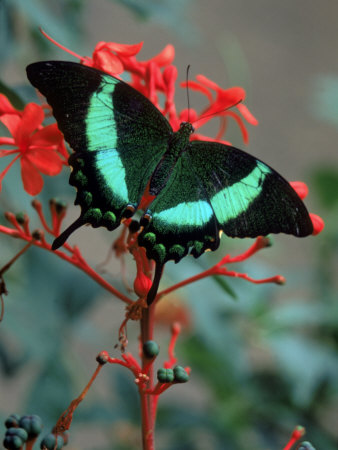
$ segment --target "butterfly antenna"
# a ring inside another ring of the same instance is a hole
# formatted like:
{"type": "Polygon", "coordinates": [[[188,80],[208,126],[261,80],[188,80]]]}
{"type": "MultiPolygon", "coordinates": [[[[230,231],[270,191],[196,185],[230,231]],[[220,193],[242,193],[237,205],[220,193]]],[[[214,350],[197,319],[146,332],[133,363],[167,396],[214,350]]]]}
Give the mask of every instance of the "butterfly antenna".
{"type": "Polygon", "coordinates": [[[218,115],[220,113],[228,110],[232,108],[237,106],[238,104],[242,103],[242,100],[239,100],[238,102],[232,105],[218,111],[214,112],[204,115],[203,115],[197,119],[193,122],[194,124],[199,121],[206,118],[218,115]]]}
{"type": "Polygon", "coordinates": [[[190,65],[188,65],[186,71],[186,92],[187,96],[188,114],[188,121],[190,124],[190,105],[189,88],[189,75],[190,65]]]}
{"type": "Polygon", "coordinates": [[[158,263],[156,263],[156,266],[155,273],[152,285],[148,293],[147,298],[147,304],[150,305],[154,300],[157,294],[157,293],[162,275],[164,264],[158,263]]]}

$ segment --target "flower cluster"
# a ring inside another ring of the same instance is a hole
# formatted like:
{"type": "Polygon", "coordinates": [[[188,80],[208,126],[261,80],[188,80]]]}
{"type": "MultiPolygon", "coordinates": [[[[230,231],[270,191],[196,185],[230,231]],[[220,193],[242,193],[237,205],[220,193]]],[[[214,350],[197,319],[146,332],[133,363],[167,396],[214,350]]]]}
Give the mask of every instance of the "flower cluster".
{"type": "Polygon", "coordinates": [[[68,153],[65,147],[63,136],[55,123],[45,126],[42,125],[45,115],[43,108],[39,105],[34,103],[27,104],[23,111],[17,110],[13,107],[4,95],[0,93],[0,122],[6,126],[12,137],[0,137],[0,146],[6,145],[14,148],[0,150],[0,157],[14,155],[14,158],[0,174],[0,190],[1,188],[2,180],[16,160],[20,159],[22,179],[25,191],[31,195],[36,195],[41,192],[43,185],[43,180],[40,172],[47,175],[53,176],[60,173],[64,164],[67,164],[68,153]]]}

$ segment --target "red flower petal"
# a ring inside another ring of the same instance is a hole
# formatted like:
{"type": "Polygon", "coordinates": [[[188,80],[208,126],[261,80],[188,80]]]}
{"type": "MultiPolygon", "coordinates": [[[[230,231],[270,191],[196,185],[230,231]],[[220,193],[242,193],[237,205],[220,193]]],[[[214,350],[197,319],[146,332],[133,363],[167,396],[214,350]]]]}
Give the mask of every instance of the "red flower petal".
{"type": "Polygon", "coordinates": [[[152,62],[161,67],[171,64],[175,57],[175,49],[173,45],[169,44],[161,51],[161,52],[149,60],[148,62],[152,62]]]}
{"type": "Polygon", "coordinates": [[[246,121],[252,125],[258,125],[258,121],[249,110],[246,105],[242,104],[244,103],[240,103],[236,106],[237,108],[245,119],[246,121]]]}
{"type": "Polygon", "coordinates": [[[325,224],[322,218],[319,216],[315,214],[309,213],[313,226],[313,231],[312,235],[318,235],[324,228],[325,224]]]}
{"type": "Polygon", "coordinates": [[[26,157],[22,157],[20,163],[21,161],[21,174],[24,187],[25,191],[30,195],[34,196],[40,193],[43,187],[43,181],[42,177],[36,168],[26,157]]]}
{"type": "Polygon", "coordinates": [[[37,131],[31,137],[30,141],[30,145],[39,146],[46,146],[59,145],[63,139],[63,136],[58,127],[56,123],[47,126],[37,131]]]}
{"type": "Polygon", "coordinates": [[[291,186],[296,192],[298,196],[302,199],[306,198],[306,197],[308,194],[308,189],[307,185],[303,182],[297,181],[293,182],[288,183],[291,185],[291,186]]]}
{"type": "MultiPolygon", "coordinates": [[[[207,88],[195,81],[192,80],[188,82],[188,88],[197,91],[199,91],[208,97],[209,102],[212,103],[213,101],[213,97],[209,90],[207,88]]],[[[181,82],[180,85],[183,89],[184,88],[187,86],[187,82],[181,82]]]]}
{"type": "Polygon", "coordinates": [[[197,81],[201,83],[203,85],[208,88],[216,91],[220,90],[220,87],[214,82],[205,76],[201,74],[198,74],[196,77],[197,81]]]}
{"type": "Polygon", "coordinates": [[[0,94],[0,115],[5,114],[14,114],[21,115],[21,111],[16,110],[11,104],[10,102],[4,94],[0,94]]]}
{"type": "Polygon", "coordinates": [[[124,72],[124,67],[119,57],[106,50],[102,50],[98,52],[94,52],[93,57],[93,66],[108,73],[113,74],[118,74],[124,72]]]}
{"type": "Polygon", "coordinates": [[[44,114],[43,110],[41,106],[34,103],[30,103],[26,105],[23,113],[20,125],[18,128],[17,133],[15,137],[18,145],[20,147],[28,145],[30,135],[33,131],[37,129],[42,122],[44,118],[44,114]]]}
{"type": "Polygon", "coordinates": [[[96,46],[94,52],[99,51],[106,49],[110,51],[111,52],[115,52],[121,55],[122,56],[127,56],[127,57],[136,55],[141,49],[143,45],[143,41],[137,44],[122,44],[111,42],[106,42],[100,41],[96,46]]]}
{"type": "Polygon", "coordinates": [[[65,145],[65,141],[63,139],[58,146],[57,148],[57,152],[63,156],[65,160],[64,163],[68,162],[69,154],[67,150],[65,145]]]}
{"type": "Polygon", "coordinates": [[[239,87],[233,87],[225,90],[219,89],[217,93],[217,99],[215,103],[214,108],[219,107],[224,109],[228,109],[234,106],[239,106],[237,105],[245,99],[245,91],[243,88],[239,87]]]}
{"type": "Polygon", "coordinates": [[[10,145],[14,146],[15,144],[15,142],[13,138],[5,137],[0,137],[0,145],[10,145]]]}
{"type": "Polygon", "coordinates": [[[231,111],[226,111],[225,110],[224,115],[228,115],[235,119],[241,131],[244,143],[247,144],[249,140],[249,135],[247,130],[241,118],[238,114],[231,111]]]}
{"type": "Polygon", "coordinates": [[[12,114],[3,114],[0,118],[0,122],[2,122],[8,129],[14,138],[16,135],[17,131],[20,124],[21,120],[20,116],[12,114]]]}
{"type": "Polygon", "coordinates": [[[53,150],[46,148],[29,148],[25,155],[25,156],[38,170],[47,175],[54,176],[60,173],[62,169],[63,165],[62,161],[59,155],[53,150]]]}

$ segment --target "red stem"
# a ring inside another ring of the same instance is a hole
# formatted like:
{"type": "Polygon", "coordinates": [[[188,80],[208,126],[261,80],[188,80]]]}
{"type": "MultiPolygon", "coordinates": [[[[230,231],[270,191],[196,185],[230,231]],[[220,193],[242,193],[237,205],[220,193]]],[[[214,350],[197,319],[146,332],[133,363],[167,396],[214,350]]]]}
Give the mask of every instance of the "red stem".
{"type": "Polygon", "coordinates": [[[70,257],[65,253],[59,250],[52,251],[51,246],[45,241],[34,240],[31,236],[23,234],[22,230],[18,229],[18,231],[0,225],[0,232],[28,241],[31,244],[44,249],[53,253],[83,271],[95,281],[108,291],[121,300],[128,304],[132,304],[134,302],[132,300],[120,292],[116,289],[96,272],[96,271],[87,264],[78,250],[65,245],[66,248],[73,253],[70,257]]]}
{"type": "MultiPolygon", "coordinates": [[[[156,413],[154,409],[155,407],[154,396],[148,394],[145,390],[152,390],[153,388],[154,379],[153,364],[149,367],[147,357],[146,359],[142,353],[142,369],[144,373],[147,368],[147,374],[149,378],[145,389],[140,386],[140,390],[142,422],[142,430],[143,450],[154,450],[154,429],[155,423],[154,419],[156,413]]],[[[143,310],[142,318],[140,323],[141,327],[141,346],[147,341],[153,339],[155,301],[153,304],[143,310]]]]}

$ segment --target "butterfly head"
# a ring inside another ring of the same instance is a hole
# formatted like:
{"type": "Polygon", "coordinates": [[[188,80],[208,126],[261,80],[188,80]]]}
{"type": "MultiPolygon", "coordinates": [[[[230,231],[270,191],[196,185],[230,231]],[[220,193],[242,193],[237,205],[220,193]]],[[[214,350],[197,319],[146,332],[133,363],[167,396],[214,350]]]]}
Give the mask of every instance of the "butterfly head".
{"type": "Polygon", "coordinates": [[[180,133],[185,135],[190,136],[195,130],[193,126],[190,122],[181,122],[180,127],[180,133]]]}

